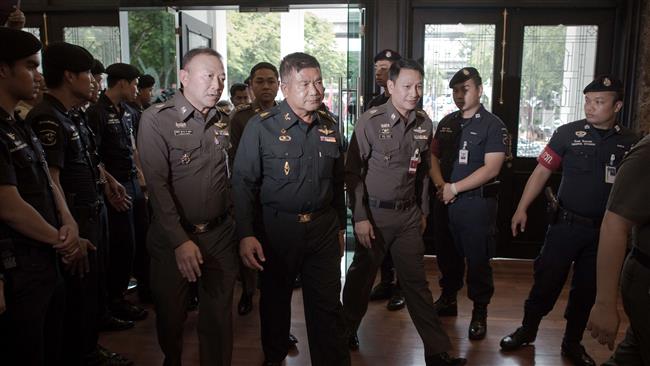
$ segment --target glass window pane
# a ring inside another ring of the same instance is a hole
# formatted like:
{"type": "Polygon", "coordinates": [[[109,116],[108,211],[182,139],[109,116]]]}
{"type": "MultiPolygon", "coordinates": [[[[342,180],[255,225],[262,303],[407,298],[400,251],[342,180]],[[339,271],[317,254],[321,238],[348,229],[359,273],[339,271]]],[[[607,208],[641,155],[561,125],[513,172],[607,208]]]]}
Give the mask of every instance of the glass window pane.
{"type": "Polygon", "coordinates": [[[202,47],[210,47],[210,40],[207,38],[199,34],[191,32],[188,32],[188,37],[189,49],[197,48],[202,47]]]}
{"type": "Polygon", "coordinates": [[[423,108],[433,121],[435,125],[446,115],[456,110],[449,84],[450,79],[460,69],[467,66],[476,67],[483,79],[483,95],[481,100],[487,110],[491,110],[491,101],[493,81],[493,72],[495,33],[496,26],[492,24],[425,24],[424,62],[425,74],[423,98],[423,108]]]}
{"type": "Polygon", "coordinates": [[[524,32],[524,43],[523,50],[517,149],[517,157],[537,157],[543,149],[556,128],[566,123],[584,118],[582,89],[594,78],[598,30],[596,25],[576,26],[558,26],[526,26],[524,32]]]}
{"type": "Polygon", "coordinates": [[[64,27],[64,41],[84,47],[97,59],[101,61],[106,66],[121,61],[120,42],[120,36],[119,27],[107,26],[93,26],[89,27],[64,27]]]}

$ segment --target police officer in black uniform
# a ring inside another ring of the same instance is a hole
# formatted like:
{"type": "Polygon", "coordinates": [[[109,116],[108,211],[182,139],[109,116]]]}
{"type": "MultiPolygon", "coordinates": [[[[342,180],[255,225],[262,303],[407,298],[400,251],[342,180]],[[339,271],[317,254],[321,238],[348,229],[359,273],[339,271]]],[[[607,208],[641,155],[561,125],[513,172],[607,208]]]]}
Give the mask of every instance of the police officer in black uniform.
{"type": "Polygon", "coordinates": [[[390,66],[396,61],[400,60],[401,56],[397,52],[390,49],[386,49],[381,51],[374,57],[375,79],[377,85],[384,90],[383,92],[377,95],[365,104],[365,110],[369,110],[369,109],[386,103],[390,97],[387,87],[390,66]]]}
{"type": "Polygon", "coordinates": [[[456,315],[456,292],[462,288],[466,259],[467,273],[468,297],[475,303],[468,333],[471,340],[484,339],[487,329],[487,308],[494,291],[494,287],[490,262],[495,250],[497,203],[496,195],[498,186],[494,179],[499,173],[506,154],[507,130],[502,121],[484,108],[480,101],[483,90],[481,77],[475,68],[467,67],[458,71],[450,80],[449,87],[453,89],[454,102],[460,110],[443,118],[439,123],[432,144],[432,166],[430,174],[437,189],[439,201],[434,205],[434,215],[439,268],[442,274],[441,285],[443,292],[436,304],[439,315],[456,315]]]}
{"type": "MultiPolygon", "coordinates": [[[[87,109],[88,122],[95,135],[100,158],[107,172],[126,188],[127,195],[134,201],[143,196],[140,188],[139,175],[135,160],[135,139],[133,133],[135,111],[125,103],[134,101],[137,93],[137,84],[140,73],[134,66],[117,62],[106,69],[108,89],[99,97],[98,102],[87,109]]],[[[127,301],[124,297],[133,269],[135,250],[135,238],[134,209],[130,206],[117,209],[111,204],[108,208],[109,225],[111,229],[109,252],[108,285],[109,307],[112,313],[122,319],[135,321],[144,319],[147,315],[146,310],[127,301]]]]}
{"type": "Polygon", "coordinates": [[[80,242],[77,225],[71,215],[60,191],[51,181],[43,149],[32,129],[12,113],[19,100],[35,98],[36,93],[35,86],[43,80],[37,69],[40,63],[38,52],[42,45],[32,34],[18,30],[0,28],[0,42],[3,46],[3,51],[0,55],[0,203],[0,240],[7,311],[0,316],[0,353],[4,365],[38,365],[55,364],[59,361],[64,299],[60,255],[65,265],[75,267],[86,260],[85,245],[80,242]]]}
{"type": "Polygon", "coordinates": [[[313,57],[303,53],[292,53],[283,59],[280,66],[281,86],[285,101],[268,111],[260,113],[247,124],[238,149],[234,167],[233,186],[238,233],[240,240],[240,254],[245,265],[261,271],[260,312],[263,350],[266,358],[264,365],[280,365],[287,354],[291,312],[290,307],[293,283],[297,273],[301,273],[306,322],[312,366],[337,366],[350,364],[350,357],[345,343],[343,314],[340,299],[340,259],[343,249],[343,236],[346,225],[343,173],[343,157],[340,147],[340,137],[336,123],[327,112],[319,110],[324,92],[319,62],[313,57]],[[267,240],[261,244],[255,236],[254,225],[258,198],[261,202],[262,216],[267,240]]]}
{"type": "Polygon", "coordinates": [[[562,344],[562,354],[576,365],[594,365],[595,363],[580,343],[596,296],[596,261],[599,231],[609,194],[618,166],[626,153],[639,139],[634,132],[619,125],[616,120],[616,115],[623,106],[623,84],[611,75],[605,75],[597,78],[584,89],[586,119],[569,123],[558,128],[537,160],[538,164],[528,181],[512,219],[513,237],[525,229],[527,218],[526,212],[531,203],[544,187],[552,172],[562,167],[562,177],[557,199],[552,197],[550,205],[552,215],[543,248],[535,261],[534,284],[525,303],[522,326],[501,340],[501,349],[512,350],[534,341],[541,319],[551,311],[566,281],[569,271],[573,266],[573,278],[565,315],[567,323],[562,344]]]}
{"type": "MultiPolygon", "coordinates": [[[[251,84],[250,86],[255,97],[254,102],[238,105],[230,116],[230,137],[233,150],[232,158],[236,153],[243,131],[249,120],[257,114],[268,110],[276,105],[275,99],[279,88],[279,75],[276,67],[268,62],[262,62],[257,64],[251,69],[249,79],[251,84]]],[[[240,268],[240,276],[242,284],[242,292],[240,300],[238,304],[238,314],[243,315],[250,313],[253,306],[252,301],[257,281],[257,271],[242,265],[240,268]]],[[[257,238],[262,242],[264,241],[264,236],[261,211],[257,210],[258,214],[254,224],[257,238]]]]}
{"type": "MultiPolygon", "coordinates": [[[[69,207],[79,226],[80,236],[87,239],[95,246],[105,247],[107,232],[103,193],[103,186],[95,153],[92,133],[77,113],[75,106],[83,104],[90,98],[97,85],[91,73],[94,59],[90,53],[81,47],[67,43],[56,43],[47,47],[43,54],[44,78],[49,91],[43,95],[43,101],[34,107],[27,117],[27,123],[31,126],[43,145],[53,181],[64,194],[69,207]]],[[[100,283],[98,257],[93,250],[89,255],[88,267],[81,273],[68,272],[64,274],[66,289],[66,315],[65,320],[62,365],[80,365],[92,359],[124,366],[128,361],[98,346],[100,283]]]]}

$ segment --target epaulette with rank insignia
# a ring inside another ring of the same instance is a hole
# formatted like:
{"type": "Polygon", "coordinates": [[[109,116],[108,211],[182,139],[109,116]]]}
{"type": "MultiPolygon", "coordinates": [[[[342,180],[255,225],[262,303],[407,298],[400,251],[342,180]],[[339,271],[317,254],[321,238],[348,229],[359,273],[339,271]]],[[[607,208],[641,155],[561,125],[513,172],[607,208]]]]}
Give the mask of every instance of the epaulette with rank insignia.
{"type": "Polygon", "coordinates": [[[331,122],[331,123],[336,124],[338,123],[334,117],[329,113],[327,111],[321,110],[319,108],[318,112],[320,116],[326,119],[331,122]]]}
{"type": "Polygon", "coordinates": [[[370,116],[367,118],[372,118],[377,116],[382,115],[385,113],[385,105],[381,105],[379,106],[370,108],[370,109],[363,113],[364,115],[367,114],[370,116]]]}
{"type": "Polygon", "coordinates": [[[427,113],[423,110],[416,110],[416,115],[419,117],[424,117],[422,118],[428,117],[427,113]]]}
{"type": "Polygon", "coordinates": [[[235,110],[236,112],[241,111],[253,108],[251,103],[244,103],[246,104],[241,104],[236,107],[235,110]]]}
{"type": "Polygon", "coordinates": [[[278,109],[274,108],[268,111],[263,111],[258,114],[260,118],[260,120],[264,120],[269,118],[277,114],[277,110],[278,109]]]}
{"type": "Polygon", "coordinates": [[[169,101],[165,101],[167,102],[157,103],[152,106],[154,108],[159,112],[165,109],[173,106],[173,102],[169,101]]]}

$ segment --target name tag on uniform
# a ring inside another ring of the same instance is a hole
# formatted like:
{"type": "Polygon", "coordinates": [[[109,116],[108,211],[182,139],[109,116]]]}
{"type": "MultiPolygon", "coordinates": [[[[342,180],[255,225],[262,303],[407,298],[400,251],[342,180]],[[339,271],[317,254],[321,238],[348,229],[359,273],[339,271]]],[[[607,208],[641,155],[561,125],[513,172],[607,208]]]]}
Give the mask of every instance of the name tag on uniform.
{"type": "Polygon", "coordinates": [[[320,141],[325,142],[335,143],[337,142],[335,137],[333,136],[320,136],[320,141]]]}
{"type": "Polygon", "coordinates": [[[174,130],[174,136],[185,136],[192,135],[193,133],[193,131],[191,130],[174,130]]]}
{"type": "Polygon", "coordinates": [[[468,163],[469,156],[469,152],[467,149],[467,142],[465,141],[461,150],[459,150],[459,164],[463,165],[467,165],[468,163]]]}
{"type": "Polygon", "coordinates": [[[428,136],[426,135],[422,135],[414,134],[413,136],[414,140],[427,140],[428,136]]]}
{"type": "Polygon", "coordinates": [[[417,170],[417,166],[418,166],[421,160],[420,155],[419,148],[416,148],[410,160],[409,165],[408,174],[412,175],[416,174],[417,170]]]}
{"type": "Polygon", "coordinates": [[[614,154],[611,154],[610,160],[609,164],[605,166],[605,183],[612,184],[614,183],[617,170],[616,166],[614,165],[615,159],[616,158],[614,154]]]}
{"type": "Polygon", "coordinates": [[[107,121],[108,126],[109,125],[114,124],[120,124],[120,120],[115,118],[112,118],[107,121]]]}

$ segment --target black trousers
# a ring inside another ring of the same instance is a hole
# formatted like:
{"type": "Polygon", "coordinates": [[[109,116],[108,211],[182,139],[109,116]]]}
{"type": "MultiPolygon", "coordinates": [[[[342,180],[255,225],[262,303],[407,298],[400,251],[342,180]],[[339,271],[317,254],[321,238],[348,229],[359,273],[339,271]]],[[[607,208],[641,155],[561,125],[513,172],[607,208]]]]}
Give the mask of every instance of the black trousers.
{"type": "Polygon", "coordinates": [[[108,218],[110,234],[109,237],[109,265],[107,273],[108,298],[109,302],[117,301],[122,299],[127,288],[130,278],[132,274],[136,248],[135,243],[135,227],[134,214],[136,198],[141,195],[139,184],[135,178],[127,181],[120,182],[125,188],[128,195],[132,197],[134,205],[128,210],[120,213],[108,204],[108,218]]]}
{"type": "Polygon", "coordinates": [[[558,223],[549,226],[541,252],[534,262],[534,284],[525,303],[525,311],[523,325],[536,330],[543,316],[547,315],[553,308],[567,279],[570,270],[573,264],[573,274],[569,299],[564,316],[567,321],[564,338],[566,343],[575,343],[581,341],[596,294],[596,262],[599,233],[598,228],[566,223],[558,223]]]}
{"type": "Polygon", "coordinates": [[[294,280],[299,272],[302,276],[302,285],[304,309],[312,366],[346,366],[351,364],[345,336],[345,328],[342,305],[339,299],[341,287],[340,276],[340,251],[338,241],[338,222],[336,213],[332,208],[310,223],[297,223],[297,215],[284,214],[264,206],[264,224],[268,240],[262,244],[266,260],[263,265],[264,269],[260,275],[260,309],[262,345],[266,359],[270,361],[282,361],[287,355],[289,346],[288,341],[291,319],[291,300],[294,280]]]}
{"type": "Polygon", "coordinates": [[[150,295],[150,258],[146,243],[148,229],[150,221],[150,204],[139,188],[134,199],[134,217],[135,251],[133,270],[133,274],[138,282],[138,293],[146,296],[150,295]]]}
{"type": "Polygon", "coordinates": [[[437,261],[440,273],[439,284],[442,290],[442,295],[453,296],[463,287],[463,279],[465,271],[465,261],[454,242],[449,225],[448,207],[442,202],[436,199],[433,205],[433,219],[434,221],[433,230],[437,261]]]}
{"type": "Polygon", "coordinates": [[[465,267],[459,264],[465,259],[467,263],[467,283],[469,299],[478,304],[488,304],[494,292],[493,275],[490,260],[493,256],[496,248],[496,230],[497,198],[485,198],[478,196],[462,196],[448,206],[449,226],[457,252],[460,257],[453,258],[455,252],[448,248],[446,252],[447,256],[443,260],[443,268],[449,269],[443,276],[449,275],[456,283],[452,288],[458,286],[458,278],[462,279],[465,267]]]}
{"type": "Polygon", "coordinates": [[[377,270],[387,253],[391,253],[410,316],[424,344],[425,355],[429,356],[450,350],[451,344],[434,309],[432,294],[429,289],[424,267],[424,253],[425,249],[420,230],[421,211],[416,206],[406,210],[371,209],[372,222],[376,238],[369,249],[357,243],[352,264],[348,270],[343,295],[343,299],[346,322],[351,331],[356,332],[367,310],[369,297],[377,270]]]}
{"type": "Polygon", "coordinates": [[[16,243],[16,256],[17,267],[4,272],[5,278],[5,293],[7,308],[6,312],[0,316],[0,358],[2,365],[15,366],[36,366],[55,365],[60,361],[63,316],[65,305],[65,292],[55,252],[50,248],[36,248],[16,243]]]}
{"type": "Polygon", "coordinates": [[[643,366],[650,365],[650,311],[650,268],[645,267],[632,257],[628,256],[622,271],[621,284],[621,290],[624,308],[626,313],[630,320],[630,325],[627,330],[624,338],[618,346],[610,359],[602,365],[607,366],[643,366]]]}
{"type": "MultiPolygon", "coordinates": [[[[233,338],[232,333],[232,308],[234,284],[238,273],[238,247],[234,235],[234,222],[229,218],[219,226],[205,233],[189,235],[201,252],[204,262],[201,266],[202,274],[197,283],[198,293],[200,300],[197,327],[199,342],[200,366],[227,366],[231,364],[233,338]]],[[[179,243],[170,243],[159,223],[153,220],[148,237],[148,245],[151,256],[151,288],[156,311],[156,320],[158,341],[164,356],[164,366],[181,366],[183,347],[183,327],[187,314],[187,309],[190,299],[190,283],[183,278],[177,266],[173,245],[179,243]]]]}
{"type": "Polygon", "coordinates": [[[107,243],[107,227],[106,208],[102,205],[101,209],[97,210],[82,206],[74,206],[70,208],[74,217],[78,224],[80,237],[87,239],[97,247],[97,251],[88,251],[90,270],[82,278],[64,271],[64,276],[66,292],[66,306],[64,326],[64,334],[62,346],[62,360],[61,365],[83,365],[84,357],[95,349],[97,345],[99,330],[100,306],[105,306],[105,280],[103,264],[107,243]]]}

